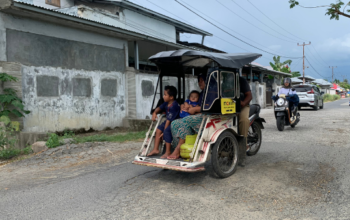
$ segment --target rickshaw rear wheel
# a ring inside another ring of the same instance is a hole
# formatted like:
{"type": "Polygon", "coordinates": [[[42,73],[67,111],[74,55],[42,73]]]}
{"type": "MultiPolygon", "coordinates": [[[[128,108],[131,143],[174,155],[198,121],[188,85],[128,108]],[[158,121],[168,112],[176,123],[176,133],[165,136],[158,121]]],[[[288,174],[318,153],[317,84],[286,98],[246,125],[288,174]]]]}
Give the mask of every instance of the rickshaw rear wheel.
{"type": "Polygon", "coordinates": [[[234,135],[229,131],[224,131],[219,137],[214,145],[212,150],[211,161],[212,167],[215,173],[221,178],[225,178],[230,176],[235,173],[237,169],[238,161],[238,143],[234,135]]]}

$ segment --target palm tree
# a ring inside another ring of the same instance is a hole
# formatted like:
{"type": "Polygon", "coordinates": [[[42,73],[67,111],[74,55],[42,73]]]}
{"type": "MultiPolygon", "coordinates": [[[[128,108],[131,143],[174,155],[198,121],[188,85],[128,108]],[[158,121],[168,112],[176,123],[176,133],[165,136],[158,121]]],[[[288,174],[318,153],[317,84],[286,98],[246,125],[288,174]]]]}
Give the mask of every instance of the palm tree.
{"type": "Polygon", "coordinates": [[[292,77],[297,77],[302,75],[298,72],[291,72],[290,67],[289,69],[288,65],[290,66],[292,62],[292,60],[287,60],[282,63],[280,61],[280,56],[275,57],[274,55],[273,59],[275,63],[276,64],[274,64],[270,62],[270,66],[276,71],[288,73],[292,75],[292,77]]]}
{"type": "Polygon", "coordinates": [[[270,66],[276,71],[280,71],[281,72],[283,68],[284,67],[288,64],[289,65],[291,65],[292,61],[293,60],[287,60],[282,63],[280,61],[280,56],[275,57],[274,55],[273,59],[275,63],[276,64],[274,64],[270,62],[270,66]]]}

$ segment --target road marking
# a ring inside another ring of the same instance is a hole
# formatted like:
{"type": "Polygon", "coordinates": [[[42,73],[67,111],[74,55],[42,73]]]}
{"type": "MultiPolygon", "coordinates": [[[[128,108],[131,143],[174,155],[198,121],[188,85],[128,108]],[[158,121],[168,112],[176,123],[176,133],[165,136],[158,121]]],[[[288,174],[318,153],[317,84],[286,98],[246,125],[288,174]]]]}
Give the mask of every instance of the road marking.
{"type": "Polygon", "coordinates": [[[346,102],[342,104],[340,105],[348,105],[350,104],[346,102]]]}

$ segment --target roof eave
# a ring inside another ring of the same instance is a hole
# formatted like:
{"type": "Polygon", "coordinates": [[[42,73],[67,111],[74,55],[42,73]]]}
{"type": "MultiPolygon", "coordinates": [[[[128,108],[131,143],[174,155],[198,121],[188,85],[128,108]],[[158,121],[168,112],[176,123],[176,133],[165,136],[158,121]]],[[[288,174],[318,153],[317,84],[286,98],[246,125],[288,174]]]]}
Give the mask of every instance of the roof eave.
{"type": "Polygon", "coordinates": [[[43,8],[38,7],[23,3],[17,2],[13,2],[13,6],[17,8],[31,11],[43,14],[76,22],[88,25],[95,27],[117,32],[118,33],[128,35],[132,37],[139,38],[150,41],[163,44],[165,45],[172,46],[176,48],[185,49],[193,49],[193,48],[166,41],[149,36],[139,33],[126,30],[121,28],[115,27],[101,23],[96,22],[91,20],[87,20],[82,18],[77,17],[66,14],[61,13],[43,8]]]}

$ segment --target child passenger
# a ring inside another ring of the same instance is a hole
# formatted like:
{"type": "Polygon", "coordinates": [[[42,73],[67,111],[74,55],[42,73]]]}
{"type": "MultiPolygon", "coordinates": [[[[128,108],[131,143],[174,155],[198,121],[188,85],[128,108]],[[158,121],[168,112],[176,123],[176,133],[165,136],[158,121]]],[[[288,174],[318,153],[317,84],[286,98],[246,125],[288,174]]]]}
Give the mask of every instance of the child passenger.
{"type": "Polygon", "coordinates": [[[159,145],[161,141],[162,137],[163,137],[166,144],[166,151],[164,155],[160,158],[167,158],[171,153],[171,144],[172,140],[171,127],[171,122],[179,117],[180,107],[176,100],[177,90],[174,86],[166,86],[164,92],[163,98],[164,102],[162,105],[155,109],[155,110],[152,115],[152,121],[156,121],[157,119],[157,114],[161,113],[162,112],[166,112],[166,121],[159,125],[156,131],[156,135],[154,149],[146,156],[150,156],[159,154],[159,145]]]}
{"type": "Polygon", "coordinates": [[[195,107],[200,105],[200,103],[198,103],[200,94],[198,91],[194,90],[190,93],[189,98],[181,106],[181,108],[180,117],[183,118],[190,115],[190,113],[188,111],[190,107],[195,107]]]}

